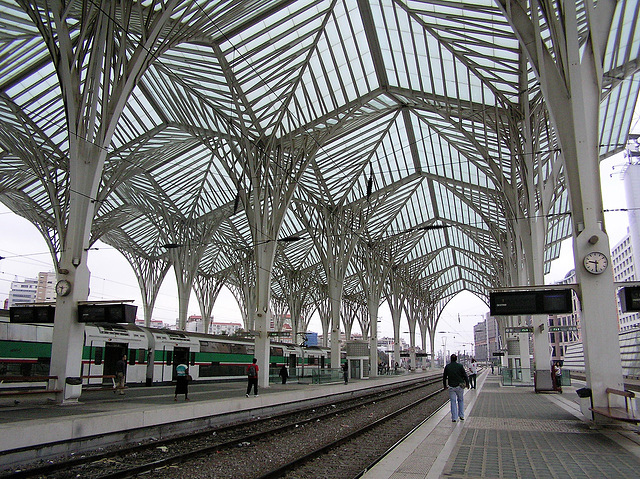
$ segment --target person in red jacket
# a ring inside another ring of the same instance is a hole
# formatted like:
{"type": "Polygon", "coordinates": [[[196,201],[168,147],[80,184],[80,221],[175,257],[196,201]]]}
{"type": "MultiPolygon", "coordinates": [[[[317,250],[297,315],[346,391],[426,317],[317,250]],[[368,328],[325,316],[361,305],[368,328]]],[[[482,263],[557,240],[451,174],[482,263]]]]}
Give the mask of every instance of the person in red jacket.
{"type": "Polygon", "coordinates": [[[257,397],[258,395],[258,373],[259,369],[257,363],[257,359],[253,358],[252,364],[250,364],[247,368],[248,384],[246,393],[246,397],[249,397],[252,387],[254,388],[254,396],[257,397]]]}

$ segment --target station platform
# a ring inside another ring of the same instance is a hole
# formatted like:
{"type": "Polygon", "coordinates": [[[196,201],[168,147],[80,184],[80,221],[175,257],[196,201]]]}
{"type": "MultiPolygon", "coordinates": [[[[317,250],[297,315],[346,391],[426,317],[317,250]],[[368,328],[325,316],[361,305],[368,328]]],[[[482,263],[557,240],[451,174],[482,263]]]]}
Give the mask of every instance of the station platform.
{"type": "Polygon", "coordinates": [[[640,430],[635,426],[618,424],[596,428],[592,422],[586,420],[580,411],[576,387],[563,387],[563,393],[535,393],[532,387],[501,387],[499,377],[484,371],[478,378],[478,388],[465,390],[465,421],[452,422],[448,404],[388,453],[386,457],[362,477],[366,479],[460,479],[495,478],[514,479],[535,478],[616,479],[640,477],[640,430]]]}
{"type": "Polygon", "coordinates": [[[148,428],[157,428],[159,435],[169,435],[200,427],[209,427],[228,422],[231,415],[234,420],[243,420],[284,410],[304,400],[307,406],[331,396],[356,395],[361,391],[416,379],[421,376],[441,375],[440,371],[410,373],[350,381],[346,385],[342,382],[319,385],[303,384],[290,380],[286,385],[271,383],[269,388],[259,387],[259,396],[245,397],[247,381],[196,383],[189,384],[189,402],[181,395],[174,402],[174,386],[128,387],[123,397],[110,391],[84,392],[76,404],[65,405],[28,401],[17,403],[6,401],[0,403],[0,463],[19,460],[22,451],[41,446],[43,455],[67,454],[109,445],[102,436],[108,435],[112,444],[121,440],[134,441],[148,433],[148,428]]]}

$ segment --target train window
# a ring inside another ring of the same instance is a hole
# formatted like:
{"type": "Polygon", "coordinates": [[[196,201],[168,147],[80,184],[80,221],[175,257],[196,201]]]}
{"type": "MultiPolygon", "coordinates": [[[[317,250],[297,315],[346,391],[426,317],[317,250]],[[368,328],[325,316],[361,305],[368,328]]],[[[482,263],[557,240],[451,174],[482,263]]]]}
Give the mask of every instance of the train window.
{"type": "Polygon", "coordinates": [[[19,366],[20,374],[18,375],[23,376],[31,376],[32,374],[32,364],[30,363],[21,363],[19,366]]]}
{"type": "Polygon", "coordinates": [[[137,362],[140,364],[145,364],[145,356],[146,350],[144,349],[138,349],[138,355],[137,362]]]}
{"type": "Polygon", "coordinates": [[[171,365],[172,363],[172,355],[173,351],[167,351],[166,354],[166,363],[167,365],[171,365]]]}
{"type": "Polygon", "coordinates": [[[190,355],[190,365],[193,366],[195,365],[196,352],[191,352],[190,355]]]}
{"type": "Polygon", "coordinates": [[[236,354],[244,354],[242,355],[248,354],[252,354],[248,351],[248,347],[246,345],[238,344],[232,344],[231,347],[231,353],[236,354]]]}
{"type": "Polygon", "coordinates": [[[270,347],[271,351],[270,352],[271,356],[282,356],[284,355],[283,348],[281,347],[270,347]]]}
{"type": "Polygon", "coordinates": [[[38,357],[35,365],[34,366],[34,372],[33,370],[34,375],[40,375],[44,376],[49,375],[50,371],[50,357],[38,357]]]}
{"type": "Polygon", "coordinates": [[[231,344],[225,343],[213,343],[212,346],[212,352],[221,353],[231,353],[231,344]]]}
{"type": "Polygon", "coordinates": [[[101,347],[95,347],[94,356],[94,364],[96,365],[100,365],[102,364],[103,354],[103,348],[101,347]]]}

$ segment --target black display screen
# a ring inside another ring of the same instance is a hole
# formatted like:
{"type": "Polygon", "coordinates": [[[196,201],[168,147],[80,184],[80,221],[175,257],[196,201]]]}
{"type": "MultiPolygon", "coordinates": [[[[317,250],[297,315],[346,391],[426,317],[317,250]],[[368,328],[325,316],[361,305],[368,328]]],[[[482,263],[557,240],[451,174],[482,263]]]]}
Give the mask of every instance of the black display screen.
{"type": "Polygon", "coordinates": [[[54,324],[55,306],[19,306],[10,308],[10,322],[15,323],[29,323],[54,324]]]}
{"type": "Polygon", "coordinates": [[[493,316],[504,316],[538,314],[565,314],[573,312],[572,289],[556,290],[536,290],[524,291],[490,292],[490,314],[493,316]]]}

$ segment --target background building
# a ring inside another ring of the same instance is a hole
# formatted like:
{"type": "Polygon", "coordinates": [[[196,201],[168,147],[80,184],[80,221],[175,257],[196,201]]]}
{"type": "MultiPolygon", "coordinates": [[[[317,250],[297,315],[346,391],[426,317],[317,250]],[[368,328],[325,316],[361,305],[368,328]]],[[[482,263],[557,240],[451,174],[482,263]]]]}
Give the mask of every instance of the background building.
{"type": "Polygon", "coordinates": [[[38,280],[34,278],[27,278],[23,281],[20,281],[16,278],[11,284],[11,288],[9,294],[8,306],[11,307],[21,303],[35,303],[37,298],[38,280]]]}
{"type": "Polygon", "coordinates": [[[38,275],[38,281],[36,293],[36,302],[44,302],[55,301],[56,299],[55,287],[57,279],[57,274],[52,271],[48,272],[40,272],[38,275]]]}
{"type": "MultiPolygon", "coordinates": [[[[224,322],[215,322],[210,320],[208,334],[219,335],[233,335],[240,329],[242,329],[242,323],[224,322]]],[[[204,332],[204,322],[201,315],[192,315],[187,318],[186,329],[187,331],[196,332],[204,332]]]]}
{"type": "Polygon", "coordinates": [[[497,320],[487,314],[487,318],[483,321],[476,324],[474,328],[475,359],[480,362],[495,360],[493,353],[499,351],[500,345],[497,320]]]}
{"type": "MultiPolygon", "coordinates": [[[[637,269],[635,265],[635,252],[640,252],[640,147],[639,136],[631,133],[625,155],[627,161],[622,170],[627,206],[627,215],[629,223],[626,236],[612,248],[611,256],[614,280],[618,282],[638,281],[637,269]]],[[[619,320],[620,330],[625,331],[640,327],[640,313],[636,312],[630,313],[622,313],[618,300],[619,320]]]]}

